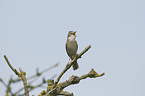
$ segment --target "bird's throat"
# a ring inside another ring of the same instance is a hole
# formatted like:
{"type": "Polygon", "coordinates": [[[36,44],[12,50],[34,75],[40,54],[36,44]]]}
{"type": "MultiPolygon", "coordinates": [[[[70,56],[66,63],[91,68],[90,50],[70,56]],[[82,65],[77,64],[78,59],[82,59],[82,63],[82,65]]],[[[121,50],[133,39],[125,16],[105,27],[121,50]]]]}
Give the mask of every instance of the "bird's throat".
{"type": "Polygon", "coordinates": [[[68,36],[68,40],[72,42],[75,42],[75,39],[76,37],[72,35],[69,37],[68,36]]]}

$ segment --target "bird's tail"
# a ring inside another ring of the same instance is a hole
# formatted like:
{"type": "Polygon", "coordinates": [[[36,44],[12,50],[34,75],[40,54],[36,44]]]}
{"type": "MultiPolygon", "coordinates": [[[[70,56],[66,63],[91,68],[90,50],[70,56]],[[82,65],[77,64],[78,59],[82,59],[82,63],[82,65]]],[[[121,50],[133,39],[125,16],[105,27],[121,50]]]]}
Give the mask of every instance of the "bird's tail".
{"type": "Polygon", "coordinates": [[[79,67],[78,63],[77,62],[77,61],[73,63],[73,70],[77,70],[79,67]]]}

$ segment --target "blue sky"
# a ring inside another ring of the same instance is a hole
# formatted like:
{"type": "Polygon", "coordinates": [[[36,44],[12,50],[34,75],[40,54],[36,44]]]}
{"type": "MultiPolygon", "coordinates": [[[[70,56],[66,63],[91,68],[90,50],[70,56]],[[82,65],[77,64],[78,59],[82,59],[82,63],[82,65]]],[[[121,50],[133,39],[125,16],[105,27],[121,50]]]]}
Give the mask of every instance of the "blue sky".
{"type": "MultiPolygon", "coordinates": [[[[144,84],[145,78],[144,74],[145,72],[145,43],[144,45],[145,37],[145,0],[52,0],[24,0],[26,1],[18,0],[0,0],[0,58],[0,78],[4,79],[6,83],[10,76],[16,77],[9,67],[7,65],[2,55],[7,55],[7,56],[14,67],[17,69],[20,67],[26,72],[28,76],[34,75],[37,67],[42,70],[59,62],[59,66],[48,72],[41,77],[51,78],[54,74],[58,74],[62,71],[69,59],[65,51],[65,44],[68,31],[73,30],[77,31],[77,41],[79,45],[78,53],[80,53],[86,46],[91,45],[92,47],[78,62],[80,67],[77,71],[73,71],[72,68],[65,74],[61,80],[61,83],[67,79],[72,75],[80,76],[89,72],[93,68],[99,73],[106,72],[105,76],[99,78],[82,80],[78,85],[74,85],[69,87],[64,90],[66,91],[73,92],[75,96],[86,96],[90,95],[95,96],[95,95],[102,96],[145,96],[145,82],[144,84]]],[[[1,92],[0,94],[5,95],[5,88],[0,82],[0,88],[1,92]]],[[[36,91],[32,91],[30,94],[38,95],[40,91],[46,89],[43,88],[36,91]]],[[[37,80],[36,84],[42,81],[41,80],[37,80]]],[[[15,90],[19,87],[12,89],[15,90]]],[[[20,83],[19,86],[23,86],[20,83]]]]}

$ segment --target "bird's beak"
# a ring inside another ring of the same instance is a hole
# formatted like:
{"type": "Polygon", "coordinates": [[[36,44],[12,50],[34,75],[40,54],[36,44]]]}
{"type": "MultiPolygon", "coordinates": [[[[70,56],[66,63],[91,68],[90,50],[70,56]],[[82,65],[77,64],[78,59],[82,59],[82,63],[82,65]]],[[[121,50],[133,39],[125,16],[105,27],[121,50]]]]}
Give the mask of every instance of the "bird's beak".
{"type": "Polygon", "coordinates": [[[74,31],[73,34],[74,36],[76,33],[76,31],[74,31]]]}
{"type": "Polygon", "coordinates": [[[77,37],[77,35],[73,35],[76,37],[77,37]]]}
{"type": "Polygon", "coordinates": [[[77,31],[75,31],[73,35],[76,37],[78,36],[76,35],[75,35],[77,31]]]}

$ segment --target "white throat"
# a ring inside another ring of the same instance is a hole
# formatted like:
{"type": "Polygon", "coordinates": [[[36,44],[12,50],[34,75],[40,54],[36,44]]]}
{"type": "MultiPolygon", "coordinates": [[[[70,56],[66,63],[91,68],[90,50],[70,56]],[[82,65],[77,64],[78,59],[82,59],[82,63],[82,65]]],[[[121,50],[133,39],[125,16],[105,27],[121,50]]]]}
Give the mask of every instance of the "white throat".
{"type": "Polygon", "coordinates": [[[75,37],[76,38],[74,35],[70,35],[72,36],[68,37],[68,40],[71,41],[75,41],[75,37]]]}

